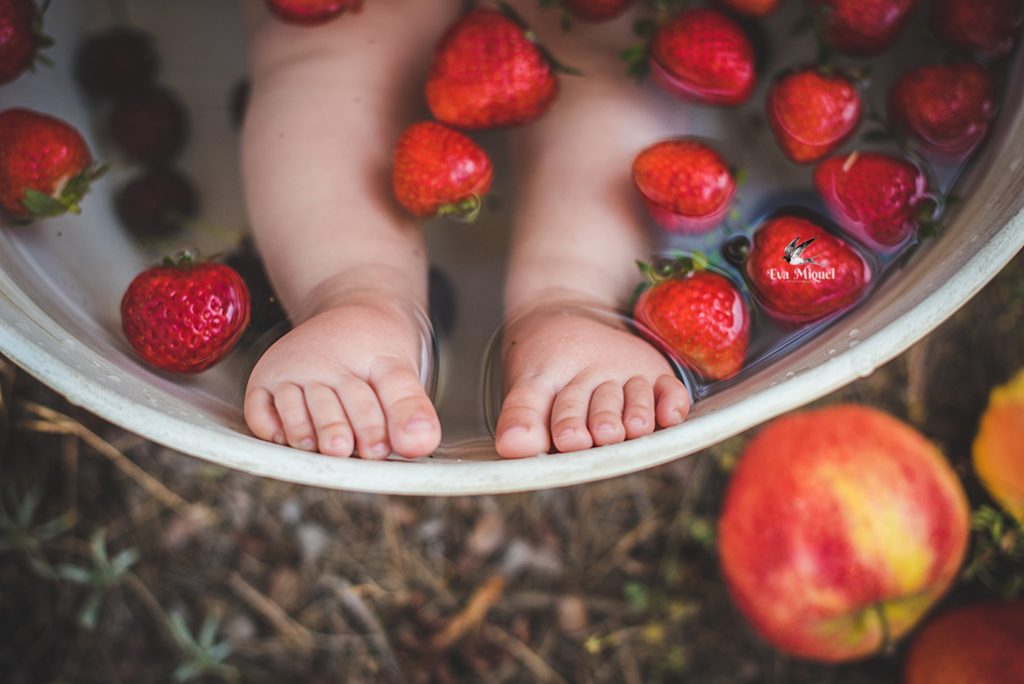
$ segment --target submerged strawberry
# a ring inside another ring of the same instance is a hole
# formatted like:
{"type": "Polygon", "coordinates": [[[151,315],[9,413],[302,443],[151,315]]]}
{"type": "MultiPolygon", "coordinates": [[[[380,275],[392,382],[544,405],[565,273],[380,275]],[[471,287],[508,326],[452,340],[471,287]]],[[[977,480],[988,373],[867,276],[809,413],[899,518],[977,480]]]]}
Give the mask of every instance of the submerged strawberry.
{"type": "Polygon", "coordinates": [[[466,135],[435,122],[421,122],[411,126],[399,137],[394,156],[392,178],[395,195],[399,202],[414,215],[424,217],[443,215],[452,215],[472,220],[480,209],[480,197],[488,191],[492,180],[492,164],[484,151],[466,135]]]}
{"type": "Polygon", "coordinates": [[[632,172],[634,181],[652,217],[665,229],[686,234],[702,233],[712,229],[722,220],[735,193],[736,182],[726,163],[716,151],[702,142],[690,139],[678,139],[659,142],[643,150],[634,160],[632,172]]]}
{"type": "Polygon", "coordinates": [[[624,12],[636,0],[562,0],[564,6],[575,19],[586,22],[599,22],[611,20],[624,12]]]}
{"type": "Polygon", "coordinates": [[[267,7],[279,18],[289,23],[304,25],[314,25],[324,23],[347,11],[358,11],[363,0],[266,0],[267,7]]]}
{"type": "Polygon", "coordinates": [[[460,128],[477,129],[521,124],[539,117],[550,107],[558,93],[558,83],[549,61],[520,24],[498,11],[477,9],[464,16],[445,33],[436,49],[426,85],[426,99],[432,114],[443,123],[460,128]]]}
{"type": "Polygon", "coordinates": [[[154,87],[129,95],[117,103],[110,115],[109,128],[112,140],[120,150],[133,160],[151,164],[166,162],[178,154],[184,146],[187,133],[187,119],[184,108],[176,97],[169,90],[154,87]]]}
{"type": "Polygon", "coordinates": [[[850,234],[883,251],[891,250],[903,244],[916,233],[923,202],[929,201],[926,176],[918,167],[900,158],[878,153],[855,152],[824,160],[814,171],[814,184],[836,221],[850,234]]]}
{"type": "Polygon", "coordinates": [[[749,341],[750,323],[748,307],[741,293],[728,278],[695,265],[692,259],[685,257],[664,269],[656,269],[641,263],[641,269],[653,283],[639,295],[633,309],[633,317],[657,337],[656,342],[681,362],[691,367],[707,380],[723,380],[734,376],[742,369],[749,341]]]}
{"type": "Polygon", "coordinates": [[[52,44],[52,40],[42,34],[42,14],[32,0],[0,0],[0,85],[14,80],[33,65],[39,50],[52,44]]]}
{"type": "Polygon", "coordinates": [[[819,12],[823,23],[825,40],[829,46],[839,51],[859,55],[871,55],[884,51],[896,40],[916,7],[918,0],[811,0],[813,10],[819,12]]]}
{"type": "Polygon", "coordinates": [[[140,237],[165,236],[181,230],[189,220],[199,213],[199,195],[191,181],[179,172],[167,169],[151,169],[139,175],[118,191],[114,200],[116,214],[123,225],[133,234],[140,237]]]}
{"type": "Polygon", "coordinates": [[[738,14],[749,17],[756,18],[761,18],[769,15],[775,12],[778,8],[780,4],[780,0],[716,0],[717,4],[738,14]]]}
{"type": "Polygon", "coordinates": [[[137,275],[124,294],[121,305],[122,326],[128,342],[143,359],[157,368],[176,373],[197,373],[213,365],[230,351],[241,336],[250,319],[250,296],[245,284],[237,272],[223,264],[210,262],[194,263],[186,255],[176,265],[168,258],[164,265],[150,268],[137,275]]]}
{"type": "Polygon", "coordinates": [[[931,23],[936,35],[950,42],[953,46],[988,59],[993,59],[1005,56],[1012,51],[1021,27],[1024,10],[1020,0],[936,0],[932,6],[931,23]]]}
{"type": "Polygon", "coordinates": [[[772,316],[785,321],[800,322],[812,321],[845,308],[860,298],[871,279],[871,269],[863,257],[849,244],[806,218],[783,214],[767,220],[756,232],[744,266],[745,274],[755,294],[772,316]]]}
{"type": "Polygon", "coordinates": [[[732,19],[717,10],[701,8],[682,12],[658,30],[651,45],[650,62],[653,79],[669,92],[686,99],[712,104],[736,105],[748,100],[755,83],[754,55],[752,45],[741,27],[732,19]]]}
{"type": "Polygon", "coordinates": [[[985,135],[995,110],[995,87],[992,78],[986,70],[971,61],[920,67],[909,72],[893,85],[889,94],[889,114],[891,123],[919,141],[930,150],[946,154],[965,154],[971,151],[985,135]]]}
{"type": "Polygon", "coordinates": [[[59,215],[67,212],[80,213],[79,203],[87,192],[91,182],[104,172],[104,167],[93,164],[92,156],[82,136],[66,122],[51,116],[26,109],[16,108],[0,112],[0,206],[11,218],[28,220],[59,215]]]}
{"type": "Polygon", "coordinates": [[[805,67],[781,77],[771,88],[766,101],[767,119],[783,152],[795,163],[809,163],[824,157],[841,144],[853,133],[861,117],[861,100],[858,92],[852,83],[841,75],[824,73],[815,67],[805,67]]]}
{"type": "Polygon", "coordinates": [[[85,92],[94,96],[121,96],[141,90],[154,82],[159,66],[159,61],[152,35],[143,31],[125,26],[118,26],[89,36],[78,49],[75,66],[76,80],[85,92]]]}

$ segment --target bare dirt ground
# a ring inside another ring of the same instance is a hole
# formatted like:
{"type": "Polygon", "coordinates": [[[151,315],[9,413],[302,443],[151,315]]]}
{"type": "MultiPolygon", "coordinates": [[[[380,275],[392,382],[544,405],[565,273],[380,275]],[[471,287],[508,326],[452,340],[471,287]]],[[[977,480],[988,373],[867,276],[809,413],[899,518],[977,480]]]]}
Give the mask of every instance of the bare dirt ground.
{"type": "MultiPolygon", "coordinates": [[[[147,442],[76,409],[0,358],[0,473],[3,501],[0,524],[0,681],[17,683],[215,681],[274,682],[759,682],[872,683],[898,681],[905,644],[863,662],[830,667],[792,659],[774,652],[754,635],[730,603],[715,560],[715,523],[725,485],[749,433],[659,469],[603,483],[518,495],[456,499],[367,496],[302,488],[223,470],[147,442]]],[[[970,470],[970,444],[990,388],[1024,365],[1024,255],[1020,257],[953,319],[901,357],[819,403],[862,401],[909,421],[942,447],[962,477],[975,510],[990,504],[970,470]]],[[[976,515],[977,528],[963,578],[940,606],[1024,592],[1024,543],[1019,529],[992,511],[976,515]]]]}

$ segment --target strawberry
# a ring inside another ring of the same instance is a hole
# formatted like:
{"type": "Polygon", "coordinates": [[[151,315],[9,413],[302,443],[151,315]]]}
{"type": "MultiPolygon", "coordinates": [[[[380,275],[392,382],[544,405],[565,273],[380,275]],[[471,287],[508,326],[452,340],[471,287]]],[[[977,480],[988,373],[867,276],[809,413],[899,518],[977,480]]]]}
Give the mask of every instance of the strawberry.
{"type": "Polygon", "coordinates": [[[861,118],[861,99],[857,90],[850,81],[838,74],[826,73],[814,67],[804,67],[783,76],[771,87],[766,100],[766,113],[769,124],[783,152],[795,163],[809,163],[824,157],[841,144],[853,133],[861,118]]]}
{"type": "Polygon", "coordinates": [[[743,367],[750,336],[750,318],[747,304],[736,286],[727,277],[705,269],[691,258],[683,257],[657,269],[644,263],[638,265],[653,283],[640,294],[633,308],[634,318],[645,327],[646,331],[665,351],[709,380],[723,380],[735,376],[743,367]]]}
{"type": "Polygon", "coordinates": [[[64,121],[32,110],[17,108],[0,112],[0,207],[13,218],[26,220],[59,215],[67,212],[80,213],[79,203],[88,190],[90,183],[105,172],[105,167],[93,163],[91,154],[82,136],[64,121]]]}
{"type": "Polygon", "coordinates": [[[33,0],[0,0],[0,85],[13,81],[25,71],[31,68],[36,60],[48,61],[38,55],[38,51],[52,44],[53,40],[42,34],[42,14],[37,8],[33,0]]]}
{"type": "Polygon", "coordinates": [[[175,263],[168,258],[163,265],[150,268],[137,275],[124,294],[121,305],[122,326],[128,342],[143,359],[157,368],[178,373],[197,373],[213,365],[229,352],[242,334],[250,319],[250,297],[244,281],[235,270],[223,264],[208,262],[194,263],[187,253],[175,263]]]}
{"type": "Polygon", "coordinates": [[[109,129],[112,140],[122,152],[135,161],[152,164],[166,162],[178,154],[185,144],[187,128],[186,114],[178,99],[167,90],[154,87],[127,96],[116,104],[109,118],[109,129]]]}
{"type": "Polygon", "coordinates": [[[859,299],[871,280],[871,270],[865,259],[849,244],[809,219],[788,214],[781,214],[766,221],[756,232],[744,265],[744,272],[755,294],[770,314],[783,321],[798,322],[812,321],[845,308],[859,299]],[[790,251],[813,239],[792,261],[803,261],[795,265],[786,257],[790,251]]]}
{"type": "Polygon", "coordinates": [[[428,105],[435,118],[443,123],[460,128],[477,129],[521,124],[539,117],[550,107],[558,94],[558,83],[549,61],[520,24],[498,11],[479,9],[469,12],[448,29],[436,49],[426,85],[426,97],[428,105]]]}
{"type": "Polygon", "coordinates": [[[740,15],[753,18],[763,18],[775,12],[778,8],[780,4],[780,0],[716,0],[717,4],[740,15]]]}
{"type": "Polygon", "coordinates": [[[435,122],[422,122],[410,126],[399,138],[394,155],[392,179],[394,192],[399,202],[414,215],[422,217],[449,215],[472,220],[480,210],[480,198],[489,189],[492,179],[492,165],[486,153],[466,135],[435,122]]]}
{"type": "Polygon", "coordinates": [[[561,0],[564,6],[575,19],[585,22],[599,22],[611,20],[623,13],[635,0],[561,0]]]}
{"type": "Polygon", "coordinates": [[[922,203],[928,200],[926,176],[918,167],[900,158],[878,153],[854,152],[824,160],[814,171],[814,184],[835,219],[846,232],[883,251],[891,250],[905,243],[917,230],[919,212],[927,207],[922,203]]]}
{"type": "Polygon", "coordinates": [[[272,13],[285,22],[301,25],[315,25],[324,23],[347,11],[359,11],[363,0],[266,0],[266,4],[272,13]]]}
{"type": "Polygon", "coordinates": [[[719,105],[736,105],[748,100],[755,83],[754,55],[752,45],[741,27],[732,19],[717,10],[702,8],[681,12],[657,31],[652,42],[650,52],[650,66],[655,82],[671,93],[688,100],[719,105]]]}
{"type": "Polygon", "coordinates": [[[78,49],[75,66],[76,81],[87,94],[100,97],[121,96],[141,90],[154,82],[159,66],[159,60],[152,36],[140,30],[125,26],[117,26],[89,36],[78,49]]]}
{"type": "Polygon", "coordinates": [[[893,85],[889,94],[889,111],[890,123],[921,142],[926,148],[939,153],[954,155],[969,153],[985,135],[995,110],[995,86],[992,78],[986,70],[971,61],[951,64],[940,64],[922,67],[909,71],[893,85]]]}
{"type": "Polygon", "coordinates": [[[842,52],[858,55],[872,55],[884,51],[896,40],[916,7],[918,0],[811,0],[813,10],[819,13],[823,25],[825,42],[831,47],[842,52]]]}
{"type": "Polygon", "coordinates": [[[736,182],[726,163],[715,150],[703,143],[692,139],[676,139],[657,143],[643,150],[634,161],[632,170],[634,182],[653,218],[667,230],[687,234],[705,233],[718,224],[724,216],[736,191],[736,182]]]}
{"type": "Polygon", "coordinates": [[[199,210],[199,195],[190,180],[176,171],[165,169],[152,169],[136,177],[118,191],[114,199],[116,213],[121,222],[130,232],[139,237],[164,236],[181,230],[187,221],[195,217],[199,210]]]}
{"type": "Polygon", "coordinates": [[[947,40],[956,47],[987,59],[995,59],[1008,55],[1014,47],[1022,22],[1022,6],[1020,0],[936,0],[932,6],[931,23],[936,35],[947,40]]]}

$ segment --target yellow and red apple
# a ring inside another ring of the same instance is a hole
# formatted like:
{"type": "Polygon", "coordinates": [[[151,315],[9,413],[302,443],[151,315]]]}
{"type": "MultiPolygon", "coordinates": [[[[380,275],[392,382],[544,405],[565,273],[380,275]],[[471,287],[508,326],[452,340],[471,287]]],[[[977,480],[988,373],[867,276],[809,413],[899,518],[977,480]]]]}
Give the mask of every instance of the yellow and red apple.
{"type": "Polygon", "coordinates": [[[764,639],[785,652],[827,662],[849,660],[875,653],[908,631],[952,583],[963,559],[968,538],[968,503],[957,476],[937,448],[909,426],[878,410],[856,405],[842,405],[787,415],[770,423],[748,445],[730,483],[719,525],[721,566],[734,601],[764,639]]]}
{"type": "Polygon", "coordinates": [[[915,639],[908,653],[904,668],[904,684],[1005,684],[1013,682],[1024,682],[1024,601],[1006,603],[992,602],[971,605],[942,615],[931,621],[915,639]]]}
{"type": "Polygon", "coordinates": [[[982,418],[973,446],[973,461],[975,472],[993,498],[1006,510],[1020,521],[1024,523],[1024,369],[1007,384],[996,388],[992,391],[987,409],[982,418]]]}

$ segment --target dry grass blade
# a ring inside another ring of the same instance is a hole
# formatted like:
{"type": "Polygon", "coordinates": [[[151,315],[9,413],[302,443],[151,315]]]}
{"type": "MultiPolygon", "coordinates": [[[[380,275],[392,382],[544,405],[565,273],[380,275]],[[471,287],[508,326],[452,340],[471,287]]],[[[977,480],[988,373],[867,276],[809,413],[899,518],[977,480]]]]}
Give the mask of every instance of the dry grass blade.
{"type": "Polygon", "coordinates": [[[502,596],[505,586],[505,578],[500,575],[493,575],[487,579],[475,589],[464,609],[454,617],[442,631],[436,635],[432,642],[432,647],[438,651],[446,650],[456,643],[470,630],[481,624],[488,611],[502,596]]]}
{"type": "Polygon", "coordinates": [[[532,673],[536,680],[545,684],[568,684],[567,680],[563,677],[539,655],[523,642],[503,629],[495,625],[485,625],[483,629],[486,637],[521,662],[532,673]]]}
{"type": "Polygon", "coordinates": [[[368,633],[366,639],[379,656],[384,674],[393,682],[400,682],[404,681],[399,668],[398,662],[387,636],[387,632],[373,610],[347,581],[340,580],[334,589],[344,605],[361,624],[368,633]]]}
{"type": "Polygon", "coordinates": [[[304,650],[310,650],[314,644],[313,635],[304,627],[298,623],[277,604],[257,590],[236,572],[232,572],[229,577],[228,584],[232,591],[272,625],[281,635],[289,639],[297,646],[304,650]]]}

